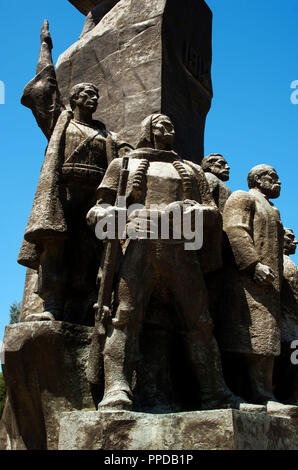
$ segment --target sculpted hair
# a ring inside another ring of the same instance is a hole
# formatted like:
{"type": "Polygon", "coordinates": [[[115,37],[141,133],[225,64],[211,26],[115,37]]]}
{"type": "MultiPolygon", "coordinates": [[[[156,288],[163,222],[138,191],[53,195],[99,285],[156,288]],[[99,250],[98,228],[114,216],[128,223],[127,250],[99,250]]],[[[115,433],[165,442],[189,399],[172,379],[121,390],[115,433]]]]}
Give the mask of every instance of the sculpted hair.
{"type": "Polygon", "coordinates": [[[92,88],[96,93],[99,98],[99,92],[98,88],[94,85],[90,83],[81,83],[72,87],[69,98],[70,105],[72,110],[74,110],[76,106],[76,102],[75,101],[78,97],[81,92],[82,91],[86,88],[92,88]]]}
{"type": "Polygon", "coordinates": [[[269,171],[273,169],[273,167],[269,165],[263,164],[259,165],[258,165],[252,168],[249,173],[247,179],[249,189],[252,189],[256,187],[256,176],[260,176],[269,171]]]}
{"type": "Polygon", "coordinates": [[[153,123],[158,120],[162,117],[164,117],[168,118],[169,117],[162,114],[157,114],[157,113],[151,115],[144,119],[141,125],[141,133],[139,141],[137,145],[137,148],[154,148],[154,139],[152,129],[153,123]]]}
{"type": "Polygon", "coordinates": [[[284,233],[286,236],[286,233],[290,232],[291,235],[294,235],[294,231],[290,228],[284,228],[284,233]]]}
{"type": "Polygon", "coordinates": [[[201,165],[202,169],[206,172],[211,169],[212,165],[213,162],[217,160],[218,157],[224,158],[222,154],[214,153],[212,153],[204,158],[201,163],[201,165]]]}

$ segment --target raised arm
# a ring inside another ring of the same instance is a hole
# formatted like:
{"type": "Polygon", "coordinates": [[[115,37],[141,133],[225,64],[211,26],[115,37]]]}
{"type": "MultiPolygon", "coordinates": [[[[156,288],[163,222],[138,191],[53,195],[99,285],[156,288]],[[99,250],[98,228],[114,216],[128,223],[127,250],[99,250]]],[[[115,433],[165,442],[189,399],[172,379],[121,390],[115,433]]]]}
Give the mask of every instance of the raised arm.
{"type": "Polygon", "coordinates": [[[30,108],[39,126],[49,141],[58,118],[61,112],[64,108],[61,102],[52,57],[52,51],[53,45],[49,30],[49,23],[45,20],[42,27],[41,34],[41,44],[39,57],[37,67],[37,73],[33,80],[31,80],[25,88],[23,94],[21,101],[23,105],[30,108]]]}

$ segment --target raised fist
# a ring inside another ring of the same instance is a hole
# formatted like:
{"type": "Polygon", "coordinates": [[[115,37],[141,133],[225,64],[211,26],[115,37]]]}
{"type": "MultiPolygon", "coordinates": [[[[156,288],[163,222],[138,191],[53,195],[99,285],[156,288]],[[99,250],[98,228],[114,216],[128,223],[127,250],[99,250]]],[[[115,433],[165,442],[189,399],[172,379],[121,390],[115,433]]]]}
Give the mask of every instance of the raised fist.
{"type": "Polygon", "coordinates": [[[46,20],[44,20],[43,25],[41,30],[41,34],[40,39],[41,39],[41,43],[43,43],[45,42],[51,50],[53,49],[53,45],[51,36],[49,30],[49,22],[46,20]]]}

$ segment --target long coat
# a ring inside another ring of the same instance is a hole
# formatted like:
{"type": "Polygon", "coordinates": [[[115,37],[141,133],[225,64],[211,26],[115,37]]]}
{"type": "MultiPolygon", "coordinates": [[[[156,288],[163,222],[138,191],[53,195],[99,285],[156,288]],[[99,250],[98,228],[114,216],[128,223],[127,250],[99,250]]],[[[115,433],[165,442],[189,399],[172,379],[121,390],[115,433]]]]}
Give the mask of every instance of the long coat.
{"type": "MultiPolygon", "coordinates": [[[[73,118],[73,113],[69,110],[65,110],[61,101],[54,68],[52,65],[48,65],[31,80],[26,86],[21,100],[23,105],[31,109],[39,126],[49,141],[32,208],[28,221],[18,259],[19,263],[29,268],[38,269],[40,258],[40,252],[43,247],[44,240],[51,238],[68,238],[68,226],[66,218],[65,185],[62,175],[62,167],[64,163],[65,138],[68,126],[73,118]]],[[[128,144],[119,141],[116,135],[108,131],[100,121],[94,121],[95,126],[101,131],[106,140],[106,155],[107,161],[104,170],[112,159],[118,156],[118,150],[128,144]]],[[[95,195],[96,184],[93,191],[95,195]]]]}
{"type": "Polygon", "coordinates": [[[264,196],[261,192],[253,188],[249,192],[239,191],[233,193],[227,201],[223,215],[224,229],[227,235],[232,249],[231,262],[226,265],[224,276],[223,312],[220,320],[219,339],[222,348],[227,351],[263,355],[280,355],[280,318],[281,310],[280,295],[283,272],[283,230],[278,209],[270,202],[264,196]],[[259,285],[253,280],[255,264],[259,262],[272,268],[276,278],[271,285],[259,285]]]}
{"type": "Polygon", "coordinates": [[[288,256],[284,254],[284,275],[281,294],[282,313],[281,322],[281,339],[283,343],[290,343],[293,341],[298,339],[298,268],[292,259],[288,256]]]}

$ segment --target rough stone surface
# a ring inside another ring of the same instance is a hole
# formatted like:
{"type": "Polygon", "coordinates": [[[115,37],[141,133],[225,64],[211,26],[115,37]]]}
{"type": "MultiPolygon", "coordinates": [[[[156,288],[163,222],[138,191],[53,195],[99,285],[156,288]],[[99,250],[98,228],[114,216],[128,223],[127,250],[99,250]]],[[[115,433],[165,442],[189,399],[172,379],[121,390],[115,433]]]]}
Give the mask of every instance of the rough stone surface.
{"type": "Polygon", "coordinates": [[[165,415],[155,415],[127,412],[84,412],[64,413],[60,423],[59,450],[206,450],[298,450],[297,427],[293,421],[286,419],[269,417],[266,413],[245,413],[234,410],[181,413],[165,415]]]}
{"type": "Polygon", "coordinates": [[[298,268],[290,256],[295,254],[298,242],[293,231],[289,228],[285,228],[284,245],[284,266],[282,287],[281,294],[281,355],[277,360],[275,366],[275,378],[277,394],[280,398],[288,403],[293,403],[298,404],[298,366],[292,363],[291,358],[294,351],[292,347],[292,342],[298,340],[298,268]]]}
{"type": "Polygon", "coordinates": [[[87,15],[89,11],[93,9],[97,4],[102,3],[107,1],[105,0],[69,0],[71,4],[72,4],[82,13],[86,15],[87,15]]]}
{"type": "Polygon", "coordinates": [[[281,183],[275,170],[272,166],[263,164],[256,166],[249,171],[248,180],[249,192],[239,191],[234,192],[227,201],[223,212],[224,230],[227,235],[232,251],[231,259],[224,265],[224,283],[223,312],[219,326],[218,337],[222,350],[242,355],[246,364],[250,388],[241,390],[241,396],[253,403],[265,404],[269,400],[274,400],[272,378],[273,374],[274,358],[280,354],[281,345],[280,326],[280,296],[283,271],[283,228],[278,210],[270,200],[280,197],[281,183]]]}
{"type": "Polygon", "coordinates": [[[84,373],[85,364],[87,359],[92,329],[87,327],[57,322],[35,322],[8,326],[5,333],[5,364],[3,368],[4,375],[7,386],[9,400],[5,408],[2,423],[1,442],[12,449],[19,448],[36,449],[57,449],[59,422],[59,416],[62,411],[89,409],[94,409],[93,402],[84,373]],[[6,444],[4,430],[3,425],[6,431],[6,444]]]}
{"type": "MultiPolygon", "coordinates": [[[[43,25],[36,75],[25,88],[21,103],[30,108],[49,143],[18,261],[28,269],[20,324],[7,327],[5,338],[6,355],[3,369],[8,393],[0,429],[0,449],[172,450],[193,449],[244,449],[297,450],[297,372],[284,365],[297,329],[297,267],[289,260],[290,250],[283,255],[283,229],[278,211],[270,201],[280,195],[280,183],[276,170],[268,165],[257,165],[248,176],[249,192],[239,191],[231,195],[224,183],[229,178],[229,166],[220,154],[209,155],[202,163],[205,120],[212,100],[211,65],[211,35],[212,15],[204,0],[70,0],[87,18],[79,41],[59,58],[56,74],[52,59],[53,44],[47,20],[43,25]],[[104,245],[95,237],[94,228],[106,227],[106,218],[110,213],[102,203],[112,204],[116,213],[125,195],[128,204],[141,203],[144,210],[133,211],[124,221],[128,239],[120,242],[110,231],[104,245]],[[185,214],[195,231],[190,241],[200,242],[197,210],[204,215],[203,246],[189,252],[185,244],[189,234],[176,232],[185,214]],[[148,220],[161,229],[159,222],[165,215],[167,219],[168,236],[158,230],[149,238],[148,220]],[[276,369],[277,381],[273,373],[274,362],[285,346],[287,350],[276,369]],[[158,218],[152,221],[152,204],[158,205],[158,218]],[[168,216],[172,211],[179,212],[179,220],[168,216]],[[222,217],[227,238],[222,233],[222,217]]],[[[296,247],[293,233],[288,236],[296,247]]]]}
{"type": "Polygon", "coordinates": [[[120,132],[125,139],[133,145],[136,143],[136,137],[141,121],[151,113],[160,111],[170,116],[177,131],[175,149],[186,159],[199,162],[203,156],[203,142],[205,119],[210,107],[212,98],[211,69],[211,33],[212,15],[204,0],[185,0],[182,8],[179,0],[121,0],[102,20],[98,25],[60,56],[57,66],[57,77],[62,96],[66,100],[71,86],[81,81],[93,82],[99,89],[101,94],[97,116],[113,131],[120,132]]]}
{"type": "Polygon", "coordinates": [[[25,284],[24,289],[22,304],[20,319],[21,322],[24,321],[29,314],[38,314],[43,312],[43,301],[37,293],[38,271],[28,268],[26,274],[25,284]]]}

